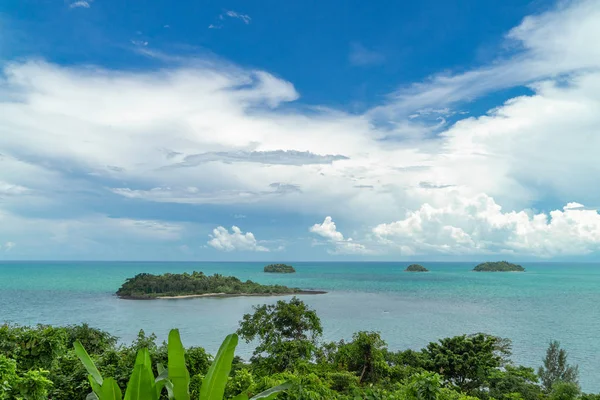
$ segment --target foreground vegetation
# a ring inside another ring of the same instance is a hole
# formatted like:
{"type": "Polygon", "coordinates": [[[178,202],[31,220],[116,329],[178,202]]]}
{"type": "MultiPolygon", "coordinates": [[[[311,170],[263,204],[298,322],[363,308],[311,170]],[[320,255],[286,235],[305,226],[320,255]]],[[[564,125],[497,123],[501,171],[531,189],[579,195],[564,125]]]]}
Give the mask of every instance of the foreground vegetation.
{"type": "Polygon", "coordinates": [[[524,272],[525,268],[520,265],[507,262],[508,261],[501,261],[497,262],[485,262],[477,265],[473,270],[479,272],[524,272]]]}
{"type": "Polygon", "coordinates": [[[168,343],[157,344],[154,335],[148,336],[142,331],[131,345],[118,345],[116,339],[108,333],[84,325],[65,327],[25,327],[5,325],[0,327],[0,399],[41,399],[82,400],[87,398],[120,399],[120,394],[125,393],[124,399],[247,399],[251,397],[267,399],[298,400],[323,399],[354,400],[366,399],[413,400],[600,400],[600,396],[580,393],[577,367],[568,365],[566,352],[556,342],[552,342],[538,372],[510,362],[510,341],[485,334],[466,335],[443,339],[429,344],[422,350],[391,351],[377,332],[357,332],[350,341],[322,343],[322,324],[315,311],[295,297],[292,301],[254,307],[254,312],[243,316],[237,333],[228,336],[214,359],[200,347],[183,348],[176,330],[171,331],[168,343]],[[233,355],[238,338],[257,344],[252,357],[246,363],[233,355]]]}
{"type": "Polygon", "coordinates": [[[259,295],[292,294],[311,293],[297,288],[291,288],[280,285],[264,285],[248,280],[244,282],[235,277],[216,274],[208,276],[201,272],[192,273],[155,275],[146,273],[142,273],[126,280],[116,293],[120,298],[137,299],[150,299],[162,297],[190,296],[224,294],[229,295],[259,295]]]}
{"type": "Polygon", "coordinates": [[[419,264],[410,264],[405,270],[405,272],[428,272],[428,269],[423,266],[419,264]]]}
{"type": "Polygon", "coordinates": [[[271,264],[264,267],[264,272],[267,273],[294,273],[296,272],[293,266],[285,264],[271,264]]]}

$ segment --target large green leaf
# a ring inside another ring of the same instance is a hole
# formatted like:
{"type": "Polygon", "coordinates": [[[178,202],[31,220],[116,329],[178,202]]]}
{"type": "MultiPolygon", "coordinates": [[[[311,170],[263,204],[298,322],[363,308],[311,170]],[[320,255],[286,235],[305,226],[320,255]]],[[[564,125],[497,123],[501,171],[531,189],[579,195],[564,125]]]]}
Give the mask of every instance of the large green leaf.
{"type": "Polygon", "coordinates": [[[249,399],[247,394],[246,392],[242,392],[233,398],[232,400],[247,400],[249,399]]]}
{"type": "Polygon", "coordinates": [[[279,393],[286,390],[291,387],[291,383],[289,382],[285,382],[287,383],[284,383],[264,391],[252,397],[250,400],[256,400],[260,399],[269,400],[275,399],[279,393]]]}
{"type": "Polygon", "coordinates": [[[132,375],[128,383],[124,399],[127,400],[158,400],[155,385],[155,378],[154,378],[151,366],[149,353],[147,349],[142,349],[138,352],[132,375]]]}
{"type": "Polygon", "coordinates": [[[76,354],[80,360],[83,364],[87,371],[92,377],[97,384],[101,386],[103,383],[103,379],[100,373],[94,363],[85,349],[82,344],[77,340],[74,344],[74,349],[76,354]]]}
{"type": "Polygon", "coordinates": [[[88,380],[92,389],[93,393],[97,395],[95,396],[98,397],[100,395],[101,391],[101,385],[98,384],[92,376],[93,375],[88,375],[88,380]]]}
{"type": "Polygon", "coordinates": [[[189,391],[190,376],[185,363],[185,351],[180,338],[179,332],[176,328],[170,331],[168,341],[168,377],[172,385],[173,395],[176,400],[190,400],[189,391]]]}
{"type": "Polygon", "coordinates": [[[219,349],[217,354],[206,375],[202,383],[200,394],[200,400],[222,400],[223,398],[225,388],[231,368],[232,362],[234,357],[235,349],[238,343],[238,336],[235,334],[230,334],[225,339],[219,349]]]}
{"type": "Polygon", "coordinates": [[[162,392],[163,388],[167,389],[169,399],[174,399],[173,386],[171,382],[168,378],[168,371],[161,363],[157,363],[157,370],[159,374],[155,379],[156,387],[156,391],[159,399],[162,392]]]}
{"type": "Polygon", "coordinates": [[[101,389],[100,398],[99,400],[122,400],[122,394],[120,389],[115,379],[110,377],[105,379],[102,385],[101,389]]]}

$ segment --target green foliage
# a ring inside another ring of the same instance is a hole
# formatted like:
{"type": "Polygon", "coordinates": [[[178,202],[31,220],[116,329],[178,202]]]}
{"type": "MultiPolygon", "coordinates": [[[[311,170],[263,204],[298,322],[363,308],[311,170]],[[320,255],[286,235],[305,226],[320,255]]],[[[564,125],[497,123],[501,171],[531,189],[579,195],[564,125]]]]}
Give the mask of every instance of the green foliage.
{"type": "Polygon", "coordinates": [[[296,273],[295,269],[291,266],[286,264],[271,264],[264,267],[264,272],[267,273],[296,273]]]}
{"type": "Polygon", "coordinates": [[[538,383],[538,378],[533,369],[520,366],[507,365],[503,370],[494,370],[488,375],[489,396],[496,399],[509,398],[514,398],[517,393],[520,399],[529,400],[536,400],[540,398],[541,394],[541,389],[538,383]]]}
{"type": "Polygon", "coordinates": [[[42,369],[32,369],[25,372],[20,377],[17,373],[17,365],[16,361],[8,358],[0,353],[0,400],[24,399],[31,400],[42,400],[47,399],[49,390],[52,386],[52,382],[47,377],[49,372],[42,369]]]}
{"type": "Polygon", "coordinates": [[[113,337],[86,325],[62,328],[42,326],[34,327],[0,326],[0,400],[50,399],[55,400],[101,400],[143,399],[154,400],[206,399],[252,400],[267,399],[294,400],[318,399],[337,400],[573,400],[600,400],[600,395],[578,393],[575,369],[566,363],[566,354],[556,344],[550,348],[545,365],[540,371],[544,377],[553,379],[547,391],[543,390],[533,369],[511,364],[507,358],[510,353],[510,341],[483,334],[442,339],[423,350],[389,351],[378,332],[357,332],[351,340],[319,344],[322,329],[318,315],[295,297],[290,301],[279,301],[275,305],[255,307],[253,314],[246,315],[240,323],[239,333],[246,341],[258,341],[257,350],[248,364],[234,356],[238,336],[230,334],[214,359],[200,347],[185,349],[176,330],[170,332],[168,343],[157,345],[156,335],[146,335],[142,330],[131,345],[117,345],[113,337]],[[31,343],[40,344],[39,349],[32,353],[31,343]],[[82,343],[90,345],[89,352],[82,343]]]}
{"type": "Polygon", "coordinates": [[[357,374],[360,383],[369,382],[376,382],[387,373],[389,367],[385,359],[385,348],[386,344],[381,338],[379,332],[358,332],[353,335],[353,341],[346,343],[342,341],[338,344],[337,353],[334,358],[334,362],[346,370],[357,374]]]}
{"type": "Polygon", "coordinates": [[[237,333],[248,343],[258,338],[259,343],[254,352],[252,359],[257,368],[268,373],[275,373],[290,369],[299,361],[313,359],[317,351],[317,340],[322,334],[322,328],[320,320],[314,310],[309,309],[305,303],[294,297],[289,302],[279,301],[274,305],[254,306],[254,313],[244,315],[237,333]]]}
{"type": "Polygon", "coordinates": [[[479,264],[472,270],[480,272],[524,272],[525,268],[520,265],[507,262],[508,261],[501,261],[497,262],[485,262],[479,264]]]}
{"type": "Polygon", "coordinates": [[[234,372],[233,376],[229,377],[225,390],[225,397],[230,398],[238,395],[243,392],[247,392],[254,384],[254,378],[252,374],[249,370],[245,368],[241,368],[234,372]]]}
{"type": "Polygon", "coordinates": [[[550,393],[549,400],[575,400],[579,396],[580,392],[578,385],[574,382],[558,381],[553,385],[550,393]]]}
{"type": "Polygon", "coordinates": [[[16,361],[8,358],[0,353],[0,400],[7,400],[11,398],[11,394],[15,392],[17,388],[19,382],[19,378],[16,372],[16,361]]]}
{"type": "Polygon", "coordinates": [[[563,349],[561,349],[558,341],[552,341],[547,350],[546,355],[543,361],[543,365],[539,368],[538,373],[543,387],[547,392],[551,391],[556,383],[562,382],[578,384],[578,366],[570,366],[567,362],[567,352],[563,349]]]}
{"type": "Polygon", "coordinates": [[[405,272],[428,272],[428,269],[427,269],[423,266],[419,264],[410,264],[405,270],[405,272]]]}
{"type": "Polygon", "coordinates": [[[489,374],[503,364],[504,358],[508,349],[500,346],[504,342],[497,337],[481,334],[466,336],[466,335],[443,339],[436,343],[430,343],[424,351],[427,358],[426,365],[428,370],[437,372],[449,382],[455,385],[462,390],[467,392],[478,388],[484,384],[489,374]]]}
{"type": "MultiPolygon", "coordinates": [[[[153,373],[150,352],[146,347],[138,350],[133,370],[127,384],[124,400],[158,400],[163,394],[163,389],[167,392],[169,399],[180,400],[190,400],[190,377],[185,360],[185,351],[180,339],[178,330],[172,330],[169,334],[168,351],[168,369],[164,369],[163,364],[156,364],[159,374],[156,378],[153,373]]],[[[200,385],[199,400],[222,400],[228,383],[235,350],[239,339],[235,333],[226,337],[200,385]]],[[[89,355],[80,343],[76,342],[74,346],[75,351],[89,374],[89,379],[95,398],[102,400],[121,400],[121,391],[117,381],[113,378],[104,379],[89,355]]],[[[268,389],[267,392],[256,395],[251,399],[273,399],[280,392],[289,388],[288,383],[268,389]]],[[[241,392],[235,399],[248,399],[247,392],[241,392]]]]}
{"type": "Polygon", "coordinates": [[[429,372],[423,372],[412,376],[410,382],[407,387],[407,393],[410,398],[417,400],[436,400],[440,394],[442,379],[437,373],[429,372]]]}
{"type": "Polygon", "coordinates": [[[142,273],[126,280],[116,293],[119,297],[134,299],[150,299],[158,297],[164,297],[186,295],[223,294],[286,294],[301,293],[300,289],[277,285],[264,285],[248,280],[244,282],[235,277],[216,274],[208,276],[201,272],[194,271],[193,273],[155,275],[146,273],[142,273]]]}

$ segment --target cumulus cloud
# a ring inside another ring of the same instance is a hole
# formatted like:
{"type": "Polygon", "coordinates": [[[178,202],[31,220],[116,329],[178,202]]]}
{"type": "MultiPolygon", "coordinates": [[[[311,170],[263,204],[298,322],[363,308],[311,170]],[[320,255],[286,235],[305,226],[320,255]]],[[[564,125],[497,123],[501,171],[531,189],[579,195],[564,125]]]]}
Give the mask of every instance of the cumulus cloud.
{"type": "Polygon", "coordinates": [[[352,238],[345,239],[343,234],[337,230],[335,223],[331,217],[327,216],[321,224],[315,224],[309,228],[309,231],[318,235],[324,238],[335,246],[333,250],[329,253],[338,254],[370,254],[373,252],[360,243],[354,242],[352,238]]]}
{"type": "Polygon", "coordinates": [[[267,248],[258,244],[258,242],[252,232],[243,233],[240,228],[236,226],[232,226],[231,234],[226,228],[220,226],[212,230],[214,232],[210,235],[211,239],[207,243],[208,245],[220,251],[230,252],[235,251],[269,252],[270,250],[267,248]]]}
{"type": "MultiPolygon", "coordinates": [[[[593,211],[579,205],[596,205],[600,192],[596,177],[600,175],[599,153],[600,99],[600,51],[594,40],[600,35],[600,4],[596,1],[567,2],[555,10],[528,18],[506,36],[514,47],[508,55],[488,65],[458,74],[437,75],[393,93],[388,102],[359,115],[316,105],[296,105],[299,95],[291,82],[263,71],[245,69],[220,61],[162,57],[169,64],[159,70],[107,70],[95,67],[66,67],[38,61],[7,63],[0,81],[0,196],[4,209],[19,217],[19,223],[1,224],[0,230],[35,230],[46,223],[32,216],[67,208],[76,202],[89,222],[78,226],[76,220],[59,219],[68,234],[99,239],[84,229],[94,230],[92,207],[101,207],[102,200],[88,205],[82,192],[103,199],[168,203],[238,205],[272,211],[304,214],[311,217],[335,214],[337,221],[352,228],[378,225],[376,242],[396,242],[395,221],[408,210],[445,209],[452,190],[467,204],[484,192],[494,203],[522,217],[532,205],[544,208],[551,228],[558,205],[568,205],[557,214],[557,221],[570,221],[571,251],[590,252],[595,242],[580,232],[594,229],[576,215],[594,218],[593,211]],[[452,106],[494,90],[528,84],[530,94],[509,99],[482,116],[469,117],[451,110],[452,106]],[[452,124],[437,121],[451,116],[459,121],[452,124]]],[[[519,236],[535,255],[545,253],[543,237],[554,243],[557,228],[542,229],[526,236],[479,235],[468,227],[441,217],[437,235],[429,236],[435,253],[441,244],[457,243],[459,251],[527,251],[514,243],[519,236]]],[[[108,221],[101,215],[96,219],[112,233],[123,227],[140,234],[148,229],[157,238],[177,238],[177,229],[140,227],[141,223],[108,221]]],[[[357,245],[348,239],[322,238],[335,248],[357,245]]],[[[405,253],[425,251],[424,244],[407,239],[405,253]]],[[[21,237],[10,236],[24,249],[21,237]]],[[[234,212],[252,212],[241,208],[234,212]]]]}
{"type": "Polygon", "coordinates": [[[551,257],[559,255],[573,255],[588,254],[600,249],[600,214],[595,210],[582,210],[579,204],[570,203],[561,210],[554,210],[547,214],[522,211],[503,212],[501,207],[490,197],[484,194],[470,198],[462,197],[454,192],[447,200],[447,205],[438,208],[426,203],[415,211],[408,212],[404,219],[376,226],[372,231],[382,243],[406,255],[425,254],[512,254],[551,257]]]}

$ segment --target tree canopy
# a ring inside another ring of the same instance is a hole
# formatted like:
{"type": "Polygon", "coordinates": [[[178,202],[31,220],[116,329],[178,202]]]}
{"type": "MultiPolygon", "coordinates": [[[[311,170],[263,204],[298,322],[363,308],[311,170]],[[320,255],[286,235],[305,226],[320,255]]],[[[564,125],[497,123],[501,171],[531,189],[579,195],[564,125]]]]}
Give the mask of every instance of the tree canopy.
{"type": "Polygon", "coordinates": [[[520,265],[507,262],[508,261],[499,261],[497,262],[487,262],[481,263],[474,267],[473,271],[482,272],[524,272],[525,268],[520,265]]]}
{"type": "Polygon", "coordinates": [[[248,280],[244,282],[235,277],[216,274],[208,276],[201,272],[194,271],[193,273],[155,275],[146,273],[142,273],[126,280],[116,293],[119,297],[135,299],[150,299],[160,297],[213,294],[247,295],[258,294],[270,295],[275,294],[288,294],[303,293],[301,289],[288,287],[280,285],[264,285],[248,280]]]}
{"type": "Polygon", "coordinates": [[[549,345],[543,362],[543,366],[539,367],[538,373],[544,389],[548,392],[552,391],[555,384],[560,382],[578,385],[578,374],[579,376],[578,366],[572,366],[567,363],[567,352],[563,349],[560,348],[560,343],[557,341],[552,341],[549,345]]]}
{"type": "Polygon", "coordinates": [[[303,360],[309,360],[313,358],[317,349],[317,340],[322,334],[322,326],[317,314],[298,298],[294,297],[288,302],[281,300],[272,305],[254,306],[254,313],[244,315],[237,332],[247,343],[257,339],[258,343],[253,356],[254,361],[264,365],[272,372],[281,372],[293,366],[296,361],[303,360]]]}
{"type": "Polygon", "coordinates": [[[269,273],[294,273],[296,272],[293,266],[285,264],[271,264],[264,267],[264,272],[269,273]]]}
{"type": "Polygon", "coordinates": [[[419,264],[411,264],[404,270],[407,272],[428,272],[428,269],[423,266],[419,264]]]}

